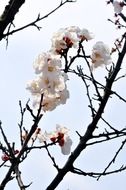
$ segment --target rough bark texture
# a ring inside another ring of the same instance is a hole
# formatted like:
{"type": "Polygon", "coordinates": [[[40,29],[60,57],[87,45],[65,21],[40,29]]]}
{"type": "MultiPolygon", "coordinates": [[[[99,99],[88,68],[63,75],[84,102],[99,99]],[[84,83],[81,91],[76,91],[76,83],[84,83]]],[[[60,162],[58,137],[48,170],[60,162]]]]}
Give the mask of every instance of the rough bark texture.
{"type": "Polygon", "coordinates": [[[6,6],[4,11],[0,18],[0,40],[2,40],[4,32],[8,25],[12,23],[14,19],[16,14],[18,13],[19,9],[25,1],[26,0],[10,0],[7,6],[6,6]]]}

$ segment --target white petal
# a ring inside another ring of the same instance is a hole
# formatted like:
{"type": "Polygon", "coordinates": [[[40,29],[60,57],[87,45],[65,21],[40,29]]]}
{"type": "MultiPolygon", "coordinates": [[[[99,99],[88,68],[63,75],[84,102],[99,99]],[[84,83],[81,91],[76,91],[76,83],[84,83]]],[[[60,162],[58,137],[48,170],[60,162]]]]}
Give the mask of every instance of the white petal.
{"type": "Polygon", "coordinates": [[[72,141],[68,135],[65,140],[65,142],[63,146],[62,145],[61,150],[62,154],[67,155],[69,155],[71,150],[72,142],[72,141]]]}

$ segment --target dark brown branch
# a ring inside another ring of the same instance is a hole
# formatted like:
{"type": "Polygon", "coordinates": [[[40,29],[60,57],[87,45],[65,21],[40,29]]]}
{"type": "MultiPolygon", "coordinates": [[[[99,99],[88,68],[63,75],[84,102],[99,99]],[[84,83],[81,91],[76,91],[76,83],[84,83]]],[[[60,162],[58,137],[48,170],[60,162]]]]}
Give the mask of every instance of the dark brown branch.
{"type": "Polygon", "coordinates": [[[50,153],[48,148],[46,144],[46,141],[45,144],[45,148],[48,154],[48,155],[52,161],[53,162],[53,166],[57,169],[58,172],[59,170],[58,164],[57,166],[55,159],[53,158],[55,157],[52,157],[51,153],[50,153]]]}
{"type": "Polygon", "coordinates": [[[37,128],[38,126],[38,124],[43,115],[41,113],[42,105],[43,97],[43,93],[41,96],[39,107],[36,118],[34,118],[34,123],[31,128],[29,132],[23,145],[22,148],[19,153],[17,159],[21,159],[20,158],[24,152],[31,137],[37,128]]]}
{"type": "Polygon", "coordinates": [[[21,156],[23,155],[26,149],[28,143],[31,137],[37,128],[38,126],[38,124],[42,116],[41,112],[43,97],[43,95],[41,95],[40,103],[39,106],[37,114],[35,119],[34,122],[33,126],[32,126],[30,131],[29,132],[25,141],[17,157],[13,156],[12,156],[11,165],[5,177],[1,183],[0,186],[0,190],[4,190],[4,189],[6,185],[12,178],[12,176],[11,176],[13,171],[15,171],[15,167],[19,167],[17,166],[19,165],[21,156]]]}
{"type": "Polygon", "coordinates": [[[100,175],[103,176],[112,174],[120,172],[126,170],[126,166],[121,166],[119,169],[113,170],[109,172],[102,173],[98,172],[85,172],[80,169],[76,168],[73,167],[71,171],[72,173],[80,175],[93,177],[96,178],[100,175]]]}
{"type": "Polygon", "coordinates": [[[111,132],[113,133],[107,133],[109,134],[106,133],[100,134],[96,136],[93,136],[92,139],[95,138],[105,138],[105,139],[94,141],[90,143],[87,143],[86,146],[90,146],[96,144],[98,144],[108,141],[122,137],[124,137],[126,134],[126,133],[118,132],[120,133],[111,132]]]}
{"type": "Polygon", "coordinates": [[[27,150],[40,149],[50,147],[48,146],[56,145],[56,142],[52,142],[47,144],[46,142],[46,145],[36,146],[26,147],[26,151],[27,150]]]}
{"type": "Polygon", "coordinates": [[[7,138],[2,128],[2,124],[0,120],[0,129],[4,140],[8,148],[9,153],[12,158],[14,158],[14,154],[13,150],[10,145],[10,143],[9,143],[7,138]]]}
{"type": "MultiPolygon", "coordinates": [[[[44,16],[40,17],[40,14],[38,14],[37,18],[32,22],[26,25],[14,30],[8,32],[4,34],[5,26],[1,32],[0,30],[1,34],[0,32],[1,36],[0,34],[0,40],[2,40],[4,38],[17,32],[27,28],[31,26],[33,26],[37,28],[39,30],[42,28],[38,26],[37,23],[42,20],[43,20],[48,17],[56,11],[65,4],[68,3],[77,2],[73,0],[66,0],[63,2],[62,0],[60,3],[57,7],[44,16]]],[[[12,22],[11,20],[8,24],[12,22]]],[[[25,0],[21,0],[23,1],[25,0]]]]}
{"type": "Polygon", "coordinates": [[[19,124],[18,124],[20,131],[20,137],[21,147],[23,145],[22,132],[23,126],[24,116],[26,109],[25,107],[23,110],[22,106],[21,101],[19,101],[20,111],[21,115],[21,119],[19,124]]]}
{"type": "Polygon", "coordinates": [[[124,20],[122,21],[126,22],[126,18],[124,14],[122,13],[119,14],[119,16],[124,20]]]}
{"type": "Polygon", "coordinates": [[[1,41],[4,36],[3,34],[6,28],[9,24],[13,22],[15,16],[18,12],[20,8],[23,4],[25,1],[26,0],[10,0],[7,6],[6,6],[4,11],[0,18],[0,39],[1,41]]]}
{"type": "Polygon", "coordinates": [[[89,125],[87,128],[87,130],[83,137],[81,138],[79,143],[75,149],[71,154],[68,159],[68,160],[62,169],[60,169],[58,173],[54,179],[47,188],[46,190],[54,190],[62,180],[67,173],[68,172],[72,169],[74,161],[76,160],[82,151],[86,148],[86,144],[89,139],[91,138],[94,131],[98,122],[101,117],[103,113],[109,98],[111,93],[110,92],[112,88],[112,86],[117,75],[119,71],[123,60],[125,55],[126,49],[126,40],[125,40],[121,53],[119,53],[119,57],[118,58],[117,63],[114,70],[110,76],[107,80],[106,87],[104,93],[104,95],[97,111],[97,113],[93,119],[93,120],[89,125]]]}
{"type": "Polygon", "coordinates": [[[18,166],[15,166],[15,171],[14,169],[16,176],[16,180],[17,178],[18,185],[20,189],[21,190],[25,190],[25,187],[21,178],[21,172],[19,170],[18,166]]]}
{"type": "MultiPolygon", "coordinates": [[[[83,81],[85,85],[87,93],[87,95],[90,105],[89,106],[91,110],[92,116],[93,118],[95,115],[94,109],[93,105],[91,97],[90,98],[89,85],[87,83],[85,78],[83,77],[80,78],[83,80],[83,81]]],[[[82,71],[81,67],[79,67],[77,68],[81,76],[82,74],[83,76],[83,71],[82,71]]]]}
{"type": "MultiPolygon", "coordinates": [[[[113,164],[111,163],[114,163],[118,155],[124,146],[126,142],[126,138],[122,143],[121,145],[117,151],[115,155],[108,165],[105,169],[102,174],[106,173],[107,169],[113,164]]],[[[97,180],[99,180],[99,179],[101,176],[100,174],[97,180]]]]}
{"type": "Polygon", "coordinates": [[[94,75],[93,74],[88,60],[85,54],[84,48],[81,43],[81,47],[83,54],[85,60],[89,69],[91,78],[92,78],[92,82],[95,88],[96,93],[98,97],[98,100],[101,101],[102,101],[102,98],[98,89],[97,84],[95,81],[94,75]]]}
{"type": "Polygon", "coordinates": [[[2,181],[0,185],[0,190],[4,190],[5,187],[8,182],[14,178],[11,176],[11,175],[13,171],[14,165],[15,164],[12,164],[7,173],[5,177],[2,181]]]}
{"type": "MultiPolygon", "coordinates": [[[[107,89],[107,86],[105,86],[96,80],[94,78],[95,83],[100,86],[102,87],[100,88],[106,89],[110,91],[110,93],[115,95],[121,100],[126,103],[126,99],[125,99],[116,92],[111,89],[107,89]]],[[[81,72],[81,73],[74,70],[70,70],[70,68],[68,72],[70,72],[77,75],[82,78],[83,77],[85,77],[85,79],[92,81],[92,77],[89,76],[81,72]]],[[[115,80],[114,83],[116,80],[115,78],[115,80]]]]}

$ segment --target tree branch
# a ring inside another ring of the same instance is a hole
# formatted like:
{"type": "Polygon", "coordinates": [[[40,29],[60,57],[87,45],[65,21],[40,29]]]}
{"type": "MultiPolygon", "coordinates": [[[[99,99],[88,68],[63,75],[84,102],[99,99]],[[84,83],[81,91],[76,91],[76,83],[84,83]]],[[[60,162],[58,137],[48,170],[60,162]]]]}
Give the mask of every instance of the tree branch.
{"type": "Polygon", "coordinates": [[[68,160],[62,169],[60,169],[58,173],[54,179],[47,188],[46,190],[54,190],[62,180],[65,175],[72,169],[74,161],[76,160],[82,151],[86,148],[86,144],[89,139],[91,138],[94,131],[98,122],[102,115],[111,93],[110,92],[112,88],[112,86],[117,75],[119,71],[123,60],[125,55],[126,49],[126,38],[121,52],[120,54],[119,52],[119,56],[117,62],[117,63],[112,73],[109,77],[106,82],[106,87],[104,93],[104,95],[102,99],[101,104],[100,104],[96,114],[92,121],[87,128],[86,132],[83,137],[81,137],[80,141],[76,148],[75,149],[71,154],[68,159],[68,160]]]}
{"type": "MultiPolygon", "coordinates": [[[[4,38],[8,36],[13,34],[24,29],[28,28],[29,26],[35,26],[39,30],[41,29],[41,27],[39,27],[36,23],[38,23],[39,21],[43,20],[55,12],[54,12],[57,11],[60,7],[62,7],[63,5],[67,3],[77,2],[73,0],[70,1],[70,0],[65,0],[64,2],[62,1],[60,3],[56,8],[53,9],[52,11],[51,11],[47,14],[45,16],[40,17],[40,14],[38,14],[37,18],[32,22],[26,25],[19,28],[11,31],[8,31],[7,33],[4,34],[4,30],[5,30],[5,28],[8,26],[9,23],[12,23],[13,20],[14,18],[9,20],[9,19],[7,20],[7,18],[6,19],[7,21],[5,21],[5,19],[3,19],[0,21],[0,40],[2,40],[4,38]],[[4,22],[7,22],[7,24],[5,25],[4,22]],[[1,28],[2,25],[2,28],[1,28]],[[8,21],[8,22],[7,21],[8,21]]],[[[1,18],[4,18],[5,16],[7,17],[5,13],[3,15],[5,15],[4,17],[2,15],[1,18]]],[[[15,11],[15,14],[19,11],[17,10],[17,12],[15,11]]],[[[19,1],[19,0],[14,0],[14,1],[19,1]]],[[[25,0],[21,0],[25,2],[25,0]]],[[[10,12],[10,15],[12,11],[10,12]]],[[[4,12],[6,12],[5,10],[4,12]]],[[[17,7],[15,8],[16,9],[17,7]]],[[[21,6],[21,5],[20,5],[21,6]]],[[[6,9],[5,9],[6,10],[6,9]]]]}
{"type": "Polygon", "coordinates": [[[10,0],[7,6],[6,6],[4,11],[0,18],[0,40],[2,40],[3,36],[4,38],[3,34],[6,28],[11,22],[11,25],[13,21],[15,16],[18,12],[20,7],[22,6],[25,1],[26,0],[10,0]]]}

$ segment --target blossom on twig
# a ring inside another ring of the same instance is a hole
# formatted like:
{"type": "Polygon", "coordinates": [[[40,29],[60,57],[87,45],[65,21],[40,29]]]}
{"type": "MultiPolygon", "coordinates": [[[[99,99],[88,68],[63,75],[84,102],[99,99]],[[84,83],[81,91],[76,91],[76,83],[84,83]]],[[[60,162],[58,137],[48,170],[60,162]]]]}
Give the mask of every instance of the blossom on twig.
{"type": "Polygon", "coordinates": [[[99,42],[95,42],[97,43],[93,46],[91,58],[92,60],[92,66],[90,67],[95,68],[96,68],[100,66],[107,65],[111,63],[112,63],[111,55],[110,54],[110,50],[108,46],[101,41],[97,41],[99,42]]]}
{"type": "Polygon", "coordinates": [[[118,14],[122,12],[124,6],[124,2],[114,1],[113,3],[114,11],[117,15],[118,14]]]}

